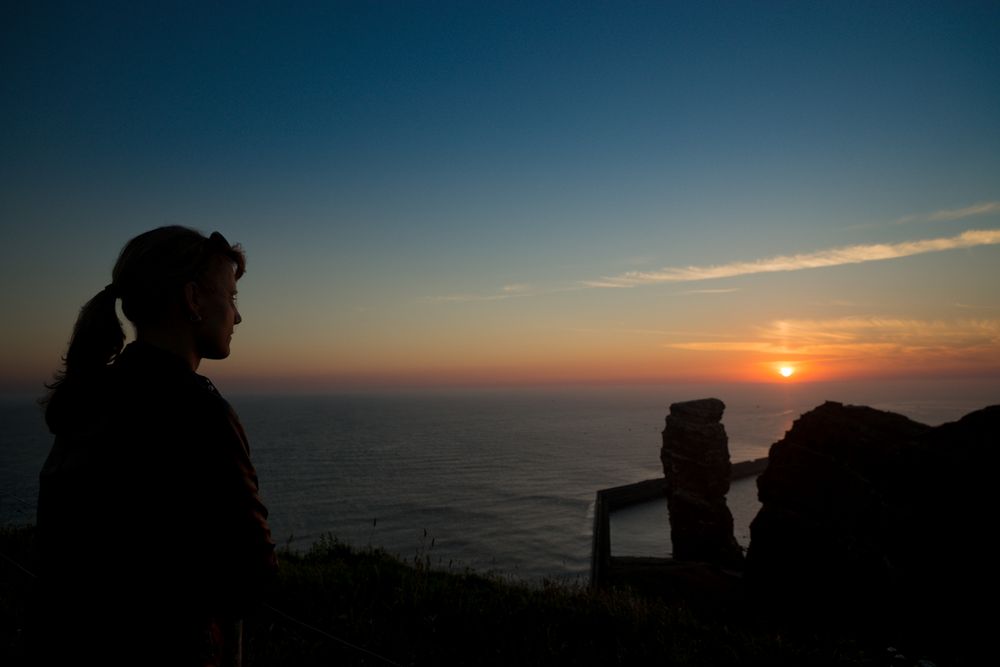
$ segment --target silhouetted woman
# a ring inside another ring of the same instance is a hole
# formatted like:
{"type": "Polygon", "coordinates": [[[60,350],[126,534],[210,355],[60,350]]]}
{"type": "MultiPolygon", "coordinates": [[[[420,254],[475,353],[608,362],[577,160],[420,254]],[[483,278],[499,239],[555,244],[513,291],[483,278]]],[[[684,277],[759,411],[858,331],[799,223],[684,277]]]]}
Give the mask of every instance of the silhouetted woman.
{"type": "Polygon", "coordinates": [[[275,570],[274,550],[245,434],[234,412],[208,379],[196,373],[200,360],[227,358],[234,326],[242,321],[236,306],[236,282],[245,270],[243,251],[216,233],[207,238],[196,231],[176,226],[156,229],[137,236],[124,247],[114,268],[111,283],[82,308],[61,370],[46,400],[46,421],[56,440],[39,478],[38,535],[44,622],[40,649],[46,660],[75,664],[150,664],[191,665],[240,664],[241,618],[275,570]],[[124,315],[135,325],[136,340],[122,350],[125,338],[115,310],[119,298],[124,315]]]}

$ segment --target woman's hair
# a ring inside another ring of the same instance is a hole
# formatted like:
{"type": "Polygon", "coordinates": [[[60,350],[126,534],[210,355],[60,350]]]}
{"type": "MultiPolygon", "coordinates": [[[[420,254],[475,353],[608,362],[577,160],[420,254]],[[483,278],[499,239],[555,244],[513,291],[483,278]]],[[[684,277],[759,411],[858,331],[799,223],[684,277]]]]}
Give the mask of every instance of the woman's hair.
{"type": "Polygon", "coordinates": [[[83,306],[77,320],[61,370],[57,372],[53,383],[45,386],[51,391],[41,401],[47,404],[46,417],[51,427],[52,405],[66,386],[85,384],[100,374],[106,366],[114,360],[124,347],[125,335],[116,312],[116,299],[122,299],[122,312],[138,328],[157,323],[167,316],[173,303],[182,299],[183,286],[191,281],[199,282],[218,259],[229,261],[234,265],[236,279],[240,278],[245,270],[245,256],[239,245],[230,245],[218,231],[207,237],[195,230],[180,226],[167,226],[151,230],[135,237],[124,246],[112,271],[112,282],[83,306]]]}

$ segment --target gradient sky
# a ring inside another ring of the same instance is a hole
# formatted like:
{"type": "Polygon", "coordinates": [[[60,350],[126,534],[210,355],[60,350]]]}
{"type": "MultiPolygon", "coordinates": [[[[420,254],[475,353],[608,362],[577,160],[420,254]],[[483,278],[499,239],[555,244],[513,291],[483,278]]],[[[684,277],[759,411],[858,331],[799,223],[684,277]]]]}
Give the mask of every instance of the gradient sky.
{"type": "Polygon", "coordinates": [[[36,389],[58,365],[79,307],[106,284],[120,247],[135,234],[166,223],[187,225],[243,243],[249,258],[232,358],[202,366],[221,386],[304,389],[405,385],[694,380],[768,381],[783,363],[797,366],[795,380],[910,376],[1000,377],[1000,8],[997,2],[473,2],[189,3],[6,3],[0,16],[0,390],[36,389]]]}

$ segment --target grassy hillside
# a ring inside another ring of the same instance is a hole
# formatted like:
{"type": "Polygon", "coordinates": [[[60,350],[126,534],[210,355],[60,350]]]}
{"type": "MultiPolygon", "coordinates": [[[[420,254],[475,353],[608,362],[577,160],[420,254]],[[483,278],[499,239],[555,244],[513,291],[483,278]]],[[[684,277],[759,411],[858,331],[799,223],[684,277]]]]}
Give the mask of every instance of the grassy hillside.
{"type": "MultiPolygon", "coordinates": [[[[855,641],[819,632],[791,631],[732,609],[713,610],[650,597],[628,590],[591,590],[585,587],[541,583],[529,585],[467,571],[440,571],[418,557],[406,562],[379,550],[356,550],[328,538],[304,553],[283,552],[280,579],[264,606],[247,621],[245,665],[376,665],[393,663],[403,665],[864,665],[884,664],[884,652],[866,651],[855,641]]],[[[22,661],[32,581],[8,559],[0,562],[0,662],[8,666],[22,661]]],[[[31,570],[32,527],[0,529],[0,553],[31,570]]]]}

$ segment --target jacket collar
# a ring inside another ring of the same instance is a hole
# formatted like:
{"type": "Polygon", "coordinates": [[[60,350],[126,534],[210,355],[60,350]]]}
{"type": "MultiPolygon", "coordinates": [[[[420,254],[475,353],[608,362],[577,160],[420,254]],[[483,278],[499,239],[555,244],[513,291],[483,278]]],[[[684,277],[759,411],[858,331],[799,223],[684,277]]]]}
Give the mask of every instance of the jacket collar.
{"type": "Polygon", "coordinates": [[[173,353],[143,341],[136,340],[128,345],[119,355],[115,365],[127,366],[139,365],[149,368],[154,368],[161,371],[188,375],[197,375],[191,369],[186,361],[173,353]]]}

